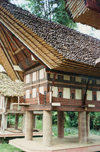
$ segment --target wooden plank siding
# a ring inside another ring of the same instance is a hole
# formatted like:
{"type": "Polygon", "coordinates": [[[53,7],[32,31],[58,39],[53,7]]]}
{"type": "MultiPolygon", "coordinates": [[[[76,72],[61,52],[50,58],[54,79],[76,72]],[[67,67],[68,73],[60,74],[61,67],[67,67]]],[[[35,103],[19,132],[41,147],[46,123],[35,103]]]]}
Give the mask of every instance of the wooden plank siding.
{"type": "Polygon", "coordinates": [[[28,110],[34,110],[35,108],[39,110],[39,109],[42,110],[43,108],[47,110],[50,108],[51,105],[52,109],[52,110],[71,111],[81,111],[85,110],[90,111],[100,111],[100,95],[99,97],[100,91],[100,79],[98,78],[91,78],[89,84],[86,97],[85,106],[84,103],[83,99],[86,89],[87,82],[89,77],[69,75],[65,74],[57,73],[56,74],[51,72],[46,72],[46,69],[45,72],[44,77],[41,81],[39,78],[39,74],[38,75],[38,80],[37,78],[35,82],[32,82],[32,74],[37,71],[39,73],[39,71],[45,68],[42,66],[38,66],[25,73],[25,78],[28,74],[30,76],[29,79],[30,79],[29,83],[25,83],[25,92],[28,90],[30,90],[30,97],[29,99],[25,99],[25,103],[27,103],[30,105],[25,108],[28,110]],[[34,99],[32,96],[32,89],[35,88],[36,88],[36,92],[38,93],[34,99]],[[45,94],[43,94],[39,93],[39,87],[43,87],[45,92],[45,94]],[[68,91],[70,92],[65,92],[66,95],[68,93],[68,95],[64,97],[64,89],[70,90],[68,91]],[[53,97],[53,87],[57,89],[53,97]],[[50,96],[50,91],[52,91],[52,99],[50,96]],[[60,98],[59,96],[59,92],[61,96],[60,98]],[[54,102],[55,106],[53,104],[54,102]],[[50,102],[51,99],[51,104],[50,102]],[[60,104],[59,106],[57,105],[60,104]],[[35,107],[32,106],[34,105],[35,107]],[[40,109],[39,107],[40,105],[40,109]]]}

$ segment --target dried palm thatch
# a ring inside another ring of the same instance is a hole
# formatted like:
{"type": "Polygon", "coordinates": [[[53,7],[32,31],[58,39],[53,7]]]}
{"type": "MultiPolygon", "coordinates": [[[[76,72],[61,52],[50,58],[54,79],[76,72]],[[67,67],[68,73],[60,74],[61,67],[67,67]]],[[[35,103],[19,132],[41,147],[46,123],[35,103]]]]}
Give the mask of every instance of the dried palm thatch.
{"type": "Polygon", "coordinates": [[[10,96],[14,97],[19,96],[23,96],[24,94],[23,90],[24,84],[23,82],[18,80],[16,81],[12,81],[8,76],[6,73],[0,73],[0,91],[1,95],[6,96],[10,96]]]}
{"type": "Polygon", "coordinates": [[[100,29],[100,19],[99,21],[100,15],[100,4],[99,0],[95,1],[97,0],[65,0],[66,5],[66,9],[72,19],[76,22],[80,22],[80,23],[89,25],[95,28],[100,29]]]}

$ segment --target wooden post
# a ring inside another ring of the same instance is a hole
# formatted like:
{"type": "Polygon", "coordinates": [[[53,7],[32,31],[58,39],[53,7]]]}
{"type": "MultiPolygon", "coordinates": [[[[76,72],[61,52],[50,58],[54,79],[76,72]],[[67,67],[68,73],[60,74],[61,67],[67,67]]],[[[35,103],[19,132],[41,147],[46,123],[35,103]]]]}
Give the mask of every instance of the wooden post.
{"type": "Polygon", "coordinates": [[[22,131],[25,135],[25,114],[23,114],[22,125],[22,131]]]}
{"type": "Polygon", "coordinates": [[[7,98],[5,97],[4,96],[2,100],[3,104],[3,108],[2,106],[3,110],[1,124],[1,130],[4,134],[5,129],[7,129],[7,119],[6,112],[7,108],[6,110],[7,106],[7,98]]]}
{"type": "Polygon", "coordinates": [[[62,111],[58,111],[58,137],[60,138],[64,138],[64,112],[62,111]]]}
{"type": "Polygon", "coordinates": [[[87,137],[89,137],[90,127],[90,117],[89,112],[86,112],[86,125],[87,137]]]}
{"type": "Polygon", "coordinates": [[[15,129],[18,129],[18,126],[19,114],[15,114],[15,129]]]}
{"type": "Polygon", "coordinates": [[[25,139],[28,140],[32,140],[33,132],[33,112],[27,111],[26,110],[25,117],[25,139]]]}
{"type": "Polygon", "coordinates": [[[6,128],[7,130],[7,115],[6,117],[5,113],[2,114],[1,127],[1,131],[4,132],[5,130],[6,128]]]}
{"type": "Polygon", "coordinates": [[[87,138],[86,125],[86,113],[84,110],[83,112],[79,112],[78,122],[79,120],[78,124],[79,122],[79,142],[83,143],[87,143],[87,138]]]}
{"type": "Polygon", "coordinates": [[[43,111],[43,142],[45,146],[51,146],[52,142],[52,116],[51,111],[43,111]]]}
{"type": "Polygon", "coordinates": [[[36,119],[35,121],[36,115],[33,114],[33,127],[35,130],[36,124],[35,125],[36,121],[36,119]]]}

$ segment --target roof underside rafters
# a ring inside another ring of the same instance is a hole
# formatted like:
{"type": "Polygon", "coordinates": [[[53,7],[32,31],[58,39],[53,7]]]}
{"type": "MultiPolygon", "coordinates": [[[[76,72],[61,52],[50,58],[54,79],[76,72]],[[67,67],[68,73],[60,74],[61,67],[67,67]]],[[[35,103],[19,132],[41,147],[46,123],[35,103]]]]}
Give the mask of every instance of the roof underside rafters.
{"type": "Polygon", "coordinates": [[[13,80],[19,79],[18,78],[15,73],[12,66],[11,65],[8,59],[7,58],[6,54],[3,52],[5,52],[3,48],[2,47],[1,42],[0,45],[0,62],[3,66],[8,74],[11,78],[13,80]]]}

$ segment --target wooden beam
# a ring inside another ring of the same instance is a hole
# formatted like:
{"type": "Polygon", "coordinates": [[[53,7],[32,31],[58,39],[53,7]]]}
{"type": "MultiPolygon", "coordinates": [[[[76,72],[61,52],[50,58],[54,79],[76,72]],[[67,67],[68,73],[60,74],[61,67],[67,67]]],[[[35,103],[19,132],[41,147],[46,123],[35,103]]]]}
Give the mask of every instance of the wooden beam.
{"type": "Polygon", "coordinates": [[[13,69],[6,56],[1,46],[1,43],[0,46],[0,61],[8,74],[11,78],[13,80],[14,80],[18,79],[13,69]]]}
{"type": "Polygon", "coordinates": [[[20,47],[22,48],[19,48],[12,54],[15,55],[17,54],[26,48],[23,46],[20,47]]]}
{"type": "MultiPolygon", "coordinates": [[[[12,66],[17,65],[17,63],[13,55],[13,50],[10,44],[9,43],[9,39],[8,41],[7,36],[4,29],[0,26],[0,35],[1,41],[0,42],[4,48],[6,55],[13,69],[14,70],[14,67],[12,66]],[[6,51],[6,49],[7,49],[7,50],[6,51]]],[[[17,79],[22,79],[22,75],[20,75],[17,71],[13,71],[15,72],[15,73],[17,77],[17,79]]]]}

